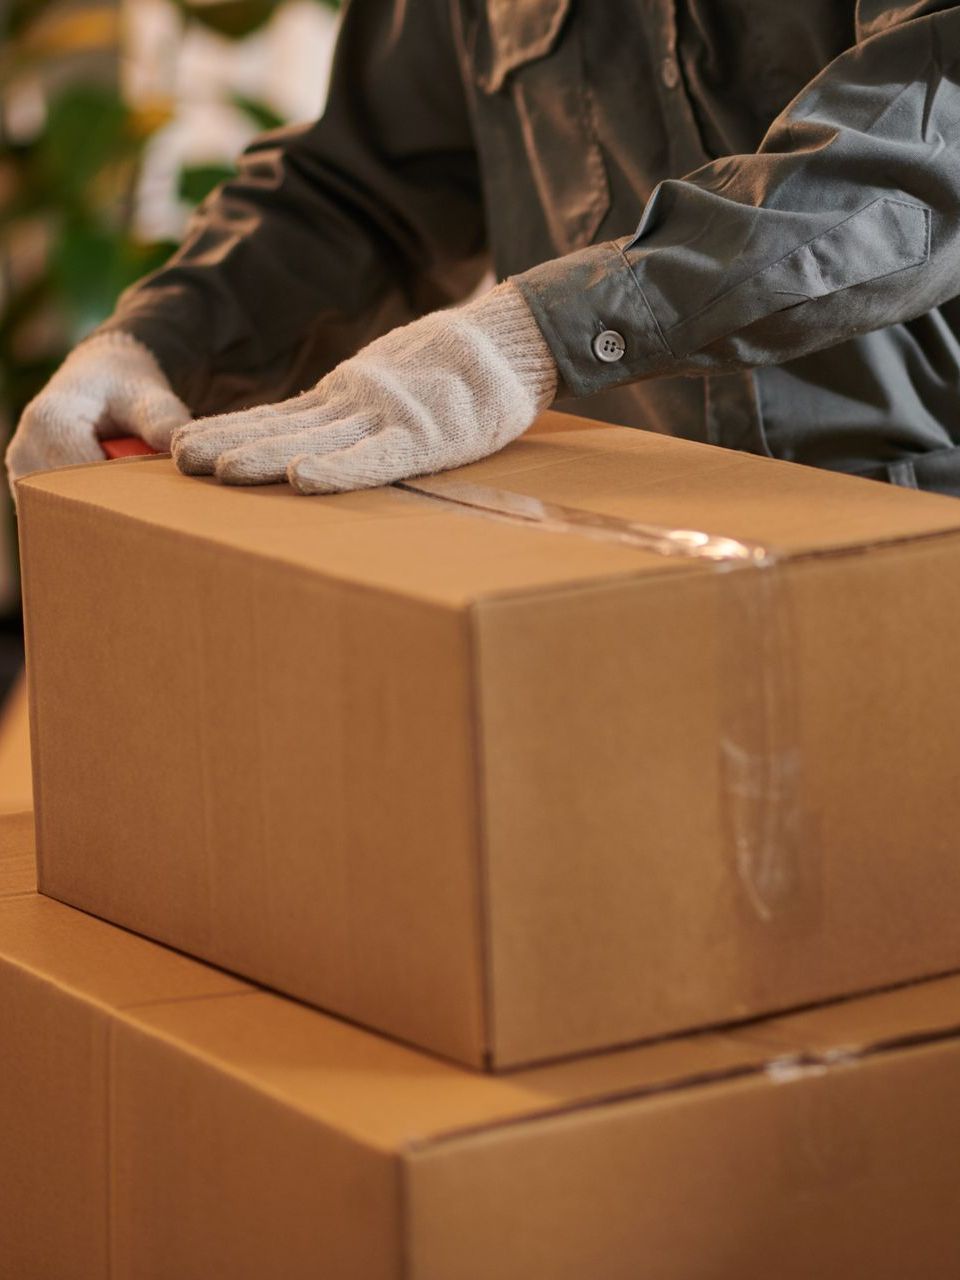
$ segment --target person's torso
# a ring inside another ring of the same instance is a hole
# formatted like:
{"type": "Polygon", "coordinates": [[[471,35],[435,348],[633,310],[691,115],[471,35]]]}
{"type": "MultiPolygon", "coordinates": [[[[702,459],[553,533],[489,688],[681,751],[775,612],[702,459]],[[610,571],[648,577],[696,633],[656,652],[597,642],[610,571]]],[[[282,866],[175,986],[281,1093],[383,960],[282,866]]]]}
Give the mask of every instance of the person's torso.
{"type": "MultiPolygon", "coordinates": [[[[682,177],[711,160],[756,151],[771,122],[824,67],[854,42],[855,0],[569,0],[451,0],[460,40],[463,76],[472,107],[495,271],[500,278],[588,244],[631,234],[655,186],[664,179],[682,177]]],[[[598,417],[805,462],[915,483],[914,457],[951,452],[960,441],[960,308],[951,305],[908,325],[898,325],[774,368],[705,377],[660,379],[638,383],[568,407],[598,417]]],[[[920,484],[960,491],[959,453],[919,464],[920,484]],[[924,480],[924,468],[951,471],[945,486],[924,480]]]]}

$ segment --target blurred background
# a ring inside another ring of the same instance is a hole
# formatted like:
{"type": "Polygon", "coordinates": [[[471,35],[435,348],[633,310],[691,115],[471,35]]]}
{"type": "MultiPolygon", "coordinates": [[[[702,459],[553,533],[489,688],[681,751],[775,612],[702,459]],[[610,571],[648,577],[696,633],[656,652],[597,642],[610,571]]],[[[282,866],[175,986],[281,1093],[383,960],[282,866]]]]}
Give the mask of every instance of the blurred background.
{"type": "MultiPolygon", "coordinates": [[[[268,127],[317,116],[325,98],[339,0],[0,0],[0,441],[4,448],[23,408],[81,336],[109,314],[120,290],[165,259],[180,238],[191,208],[231,170],[232,160],[252,135],[268,127]]],[[[16,678],[23,660],[14,516],[5,483],[0,486],[0,700],[16,678]]]]}

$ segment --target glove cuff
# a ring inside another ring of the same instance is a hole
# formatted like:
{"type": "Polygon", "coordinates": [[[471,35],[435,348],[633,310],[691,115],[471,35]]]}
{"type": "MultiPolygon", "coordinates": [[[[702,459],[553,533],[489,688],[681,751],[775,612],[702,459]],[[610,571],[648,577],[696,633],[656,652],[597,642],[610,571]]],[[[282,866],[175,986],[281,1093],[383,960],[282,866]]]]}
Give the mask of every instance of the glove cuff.
{"type": "Polygon", "coordinates": [[[112,350],[118,358],[134,358],[141,364],[146,363],[152,372],[154,368],[166,382],[165,376],[152,352],[135,336],[123,330],[113,329],[104,330],[94,329],[74,346],[65,359],[70,362],[79,353],[88,354],[92,347],[99,351],[112,350]]]}
{"type": "Polygon", "coordinates": [[[556,397],[558,382],[557,364],[530,309],[519,290],[511,281],[505,281],[462,308],[464,314],[482,327],[489,338],[508,361],[535,402],[536,412],[546,409],[556,397]]]}

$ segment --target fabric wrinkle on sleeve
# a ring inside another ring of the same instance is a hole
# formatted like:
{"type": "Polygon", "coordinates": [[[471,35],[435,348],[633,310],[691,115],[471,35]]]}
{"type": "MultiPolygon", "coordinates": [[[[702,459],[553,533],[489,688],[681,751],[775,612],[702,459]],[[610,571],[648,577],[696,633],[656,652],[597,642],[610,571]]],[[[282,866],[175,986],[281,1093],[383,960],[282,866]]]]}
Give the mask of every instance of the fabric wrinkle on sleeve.
{"type": "Polygon", "coordinates": [[[756,154],[718,158],[681,180],[669,179],[656,188],[633,235],[544,263],[515,277],[557,358],[566,394],[580,396],[657,375],[711,373],[781,363],[862,333],[918,316],[960,293],[960,162],[955,124],[960,105],[960,5],[890,6],[886,25],[864,3],[860,42],[825,68],[773,123],[756,154]],[[591,345],[595,332],[610,329],[624,335],[623,357],[611,363],[598,359],[591,345]]]}

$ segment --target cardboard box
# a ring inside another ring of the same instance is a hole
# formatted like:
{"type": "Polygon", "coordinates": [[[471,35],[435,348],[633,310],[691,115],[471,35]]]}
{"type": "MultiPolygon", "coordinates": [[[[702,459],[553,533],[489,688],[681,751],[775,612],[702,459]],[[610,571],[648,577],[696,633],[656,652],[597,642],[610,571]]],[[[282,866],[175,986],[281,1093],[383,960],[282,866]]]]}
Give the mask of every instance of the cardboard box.
{"type": "MultiPolygon", "coordinates": [[[[19,895],[0,897],[0,1275],[5,1280],[318,1280],[637,1280],[744,1280],[748,1277],[941,1280],[960,1273],[960,978],[947,979],[722,1034],[709,1033],[504,1076],[484,1075],[448,1064],[267,993],[27,890],[20,839],[19,895]]],[[[12,848],[8,826],[0,826],[0,850],[12,848]]],[[[12,883],[0,852],[0,885],[12,883]]]]}
{"type": "Polygon", "coordinates": [[[43,892],[335,1012],[471,1064],[510,1067],[742,1018],[960,967],[960,790],[958,785],[960,504],[955,501],[657,436],[552,418],[553,429],[460,472],[417,483],[445,500],[395,488],[305,501],[282,486],[244,491],[178,475],[168,459],[131,459],[33,477],[19,488],[43,892]],[[677,553],[676,527],[740,541],[705,545],[727,561],[677,553]]]}

